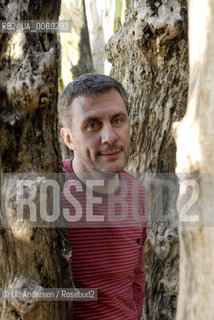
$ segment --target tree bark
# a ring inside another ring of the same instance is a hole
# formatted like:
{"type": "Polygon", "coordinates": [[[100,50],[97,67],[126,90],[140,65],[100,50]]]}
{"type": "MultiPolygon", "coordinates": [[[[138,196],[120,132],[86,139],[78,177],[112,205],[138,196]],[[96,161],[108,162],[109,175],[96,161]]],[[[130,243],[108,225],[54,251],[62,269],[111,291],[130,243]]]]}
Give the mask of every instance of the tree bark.
{"type": "MultiPolygon", "coordinates": [[[[70,266],[71,262],[71,253],[65,229],[59,229],[37,228],[32,226],[30,221],[26,219],[19,225],[12,224],[11,221],[16,220],[16,210],[20,199],[16,197],[17,193],[16,177],[5,173],[21,173],[25,178],[33,181],[38,189],[43,181],[32,178],[35,173],[58,172],[62,170],[57,133],[57,80],[58,51],[55,33],[31,33],[17,32],[15,33],[0,33],[1,42],[0,51],[0,118],[1,130],[0,143],[1,147],[0,154],[1,182],[0,231],[0,288],[26,288],[30,290],[35,290],[40,287],[49,288],[71,287],[72,283],[70,266]]],[[[48,302],[34,301],[30,303],[2,300],[0,304],[0,319],[5,320],[20,319],[24,320],[45,319],[71,319],[71,304],[66,302],[48,302]]],[[[60,9],[60,1],[26,1],[1,2],[0,13],[1,20],[58,20],[60,9]]]]}
{"type": "Polygon", "coordinates": [[[191,190],[180,190],[178,201],[178,205],[180,216],[184,222],[181,223],[180,232],[180,241],[181,245],[180,254],[180,281],[178,305],[177,320],[213,319],[214,311],[214,292],[213,288],[214,284],[214,268],[213,270],[214,256],[213,246],[214,236],[213,229],[214,223],[213,212],[214,204],[214,200],[213,196],[214,192],[214,148],[213,144],[214,138],[214,132],[213,128],[214,118],[213,75],[214,77],[214,28],[213,24],[214,14],[214,5],[212,1],[207,1],[201,2],[196,0],[192,0],[188,2],[189,12],[189,20],[190,70],[188,104],[187,111],[183,120],[179,123],[175,124],[175,134],[178,152],[177,153],[177,166],[176,170],[179,174],[181,186],[185,184],[191,190]],[[184,207],[195,194],[196,197],[192,205],[183,217],[184,207]],[[184,198],[186,192],[188,198],[184,198]]]}
{"type": "Polygon", "coordinates": [[[146,293],[144,312],[144,319],[175,319],[178,288],[178,254],[179,250],[176,205],[177,190],[175,176],[171,179],[175,187],[170,199],[170,205],[165,211],[164,207],[161,212],[160,205],[157,200],[160,192],[156,180],[166,180],[165,172],[175,173],[176,160],[176,147],[172,132],[172,123],[179,120],[183,117],[186,107],[188,80],[187,24],[187,14],[186,1],[177,0],[161,1],[163,0],[153,1],[146,0],[140,1],[128,0],[126,4],[126,19],[123,26],[110,40],[107,47],[107,56],[113,66],[112,75],[123,83],[129,94],[132,143],[130,159],[128,165],[128,170],[141,177],[147,188],[147,193],[149,220],[148,239],[145,247],[146,293]],[[161,222],[160,214],[167,213],[169,217],[169,223],[161,222]],[[148,173],[161,173],[152,175],[148,173]]]}

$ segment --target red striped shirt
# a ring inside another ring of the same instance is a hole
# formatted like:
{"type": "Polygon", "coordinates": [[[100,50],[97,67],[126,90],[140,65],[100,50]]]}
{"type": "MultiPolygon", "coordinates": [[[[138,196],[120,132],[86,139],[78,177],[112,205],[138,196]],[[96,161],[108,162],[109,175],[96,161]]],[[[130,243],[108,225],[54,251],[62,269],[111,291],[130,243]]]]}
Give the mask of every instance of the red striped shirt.
{"type": "Polygon", "coordinates": [[[75,286],[78,288],[97,288],[98,297],[97,301],[75,301],[73,305],[73,319],[78,320],[93,320],[97,319],[108,320],[140,320],[142,315],[143,304],[145,292],[144,284],[145,280],[143,264],[143,247],[146,237],[145,214],[145,196],[144,189],[136,178],[124,171],[120,172],[120,187],[114,195],[105,195],[94,192],[93,196],[99,198],[98,203],[93,203],[95,200],[88,197],[86,188],[78,179],[74,173],[72,167],[72,161],[70,159],[63,162],[70,181],[70,185],[63,189],[62,198],[63,208],[67,210],[68,217],[75,217],[78,211],[80,219],[78,221],[69,223],[69,237],[72,249],[72,266],[75,286]],[[87,222],[87,211],[89,207],[93,208],[93,215],[94,219],[103,219],[103,222],[87,222]],[[111,222],[114,217],[120,217],[121,221],[117,222],[111,222]],[[81,204],[81,208],[79,208],[74,198],[81,204]],[[88,207],[86,202],[93,201],[88,207]],[[137,220],[139,216],[144,219],[137,220]]]}

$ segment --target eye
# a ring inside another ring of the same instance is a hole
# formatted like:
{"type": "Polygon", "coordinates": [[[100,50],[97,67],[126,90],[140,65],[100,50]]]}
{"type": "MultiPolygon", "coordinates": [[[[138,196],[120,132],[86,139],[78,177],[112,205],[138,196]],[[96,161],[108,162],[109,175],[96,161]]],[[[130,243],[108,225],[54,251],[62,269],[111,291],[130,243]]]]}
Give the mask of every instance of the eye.
{"type": "Polygon", "coordinates": [[[99,127],[99,123],[94,121],[89,123],[88,122],[87,129],[90,130],[95,130],[99,127]]]}
{"type": "Polygon", "coordinates": [[[122,121],[122,119],[120,118],[115,118],[113,121],[114,124],[120,124],[122,121]]]}
{"type": "Polygon", "coordinates": [[[95,123],[90,123],[88,126],[88,128],[95,128],[97,124],[94,122],[95,123]]]}

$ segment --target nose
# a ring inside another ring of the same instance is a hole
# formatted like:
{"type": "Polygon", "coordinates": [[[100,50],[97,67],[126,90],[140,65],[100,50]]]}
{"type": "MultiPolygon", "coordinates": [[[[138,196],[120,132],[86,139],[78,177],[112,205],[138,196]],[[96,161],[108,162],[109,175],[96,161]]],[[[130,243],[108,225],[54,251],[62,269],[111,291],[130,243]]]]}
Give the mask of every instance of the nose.
{"type": "Polygon", "coordinates": [[[106,126],[102,128],[101,135],[101,143],[104,144],[114,145],[114,143],[118,140],[118,136],[114,129],[111,125],[106,125],[106,126]]]}

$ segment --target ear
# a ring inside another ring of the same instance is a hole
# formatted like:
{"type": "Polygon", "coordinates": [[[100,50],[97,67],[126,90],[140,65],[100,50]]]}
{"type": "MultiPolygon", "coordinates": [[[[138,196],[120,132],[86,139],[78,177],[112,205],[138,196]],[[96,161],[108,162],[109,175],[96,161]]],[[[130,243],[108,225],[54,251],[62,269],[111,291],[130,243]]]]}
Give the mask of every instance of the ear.
{"type": "Polygon", "coordinates": [[[65,143],[69,148],[69,149],[74,150],[73,139],[72,140],[72,135],[70,130],[66,128],[62,128],[61,130],[61,134],[63,139],[65,143]]]}

